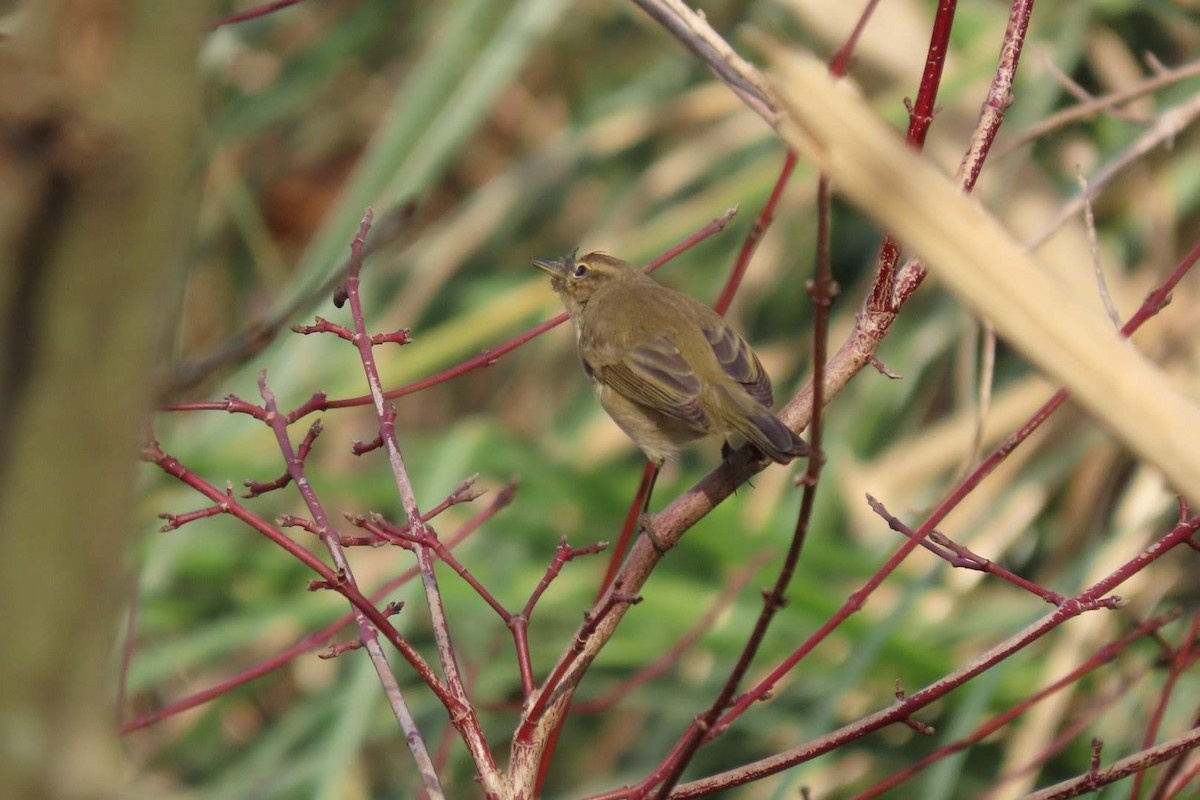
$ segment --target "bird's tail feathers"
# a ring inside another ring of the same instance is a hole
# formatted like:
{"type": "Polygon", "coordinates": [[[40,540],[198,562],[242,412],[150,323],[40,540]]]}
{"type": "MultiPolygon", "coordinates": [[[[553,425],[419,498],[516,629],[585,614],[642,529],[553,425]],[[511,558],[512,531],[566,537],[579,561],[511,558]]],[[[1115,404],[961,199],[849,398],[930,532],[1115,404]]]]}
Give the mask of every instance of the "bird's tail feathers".
{"type": "Polygon", "coordinates": [[[809,455],[809,447],[801,437],[792,431],[769,410],[755,403],[754,409],[747,409],[745,424],[739,427],[738,432],[763,453],[777,463],[785,464],[791,462],[794,458],[809,455]]]}

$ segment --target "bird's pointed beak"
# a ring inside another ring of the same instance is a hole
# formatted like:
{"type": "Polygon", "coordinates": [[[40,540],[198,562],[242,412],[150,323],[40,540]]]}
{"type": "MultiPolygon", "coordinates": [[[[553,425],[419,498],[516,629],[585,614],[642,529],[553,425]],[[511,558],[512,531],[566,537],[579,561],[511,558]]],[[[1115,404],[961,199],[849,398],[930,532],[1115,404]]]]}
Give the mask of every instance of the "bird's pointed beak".
{"type": "Polygon", "coordinates": [[[532,265],[548,273],[552,276],[561,277],[565,270],[562,260],[533,259],[532,265]]]}

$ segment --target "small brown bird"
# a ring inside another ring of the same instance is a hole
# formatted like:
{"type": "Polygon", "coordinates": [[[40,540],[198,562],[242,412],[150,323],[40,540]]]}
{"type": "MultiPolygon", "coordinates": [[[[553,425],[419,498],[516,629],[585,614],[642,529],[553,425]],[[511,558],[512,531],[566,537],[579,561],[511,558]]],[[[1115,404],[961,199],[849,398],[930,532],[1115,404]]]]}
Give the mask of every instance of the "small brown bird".
{"type": "Polygon", "coordinates": [[[602,407],[656,466],[675,456],[682,445],[716,433],[726,439],[725,453],[730,435],[740,435],[773,461],[784,463],[809,453],[806,443],[773,415],[771,381],[751,347],[721,316],[699,301],[661,285],[626,262],[598,251],[577,258],[573,253],[557,261],[535,260],[533,264],[551,275],[551,283],[566,308],[576,331],[578,355],[602,407]]]}

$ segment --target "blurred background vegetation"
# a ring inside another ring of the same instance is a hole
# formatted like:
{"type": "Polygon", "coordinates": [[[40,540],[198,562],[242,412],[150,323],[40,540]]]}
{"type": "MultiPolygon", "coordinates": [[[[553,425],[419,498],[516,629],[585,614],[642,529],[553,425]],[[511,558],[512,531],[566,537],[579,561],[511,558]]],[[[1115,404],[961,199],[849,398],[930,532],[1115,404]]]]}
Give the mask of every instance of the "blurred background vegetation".
{"type": "MultiPolygon", "coordinates": [[[[725,231],[665,266],[659,280],[712,302],[785,157],[771,130],[631,4],[556,0],[417,2],[401,0],[309,0],[286,11],[213,32],[202,59],[210,93],[195,166],[203,186],[193,253],[171,358],[186,363],[320,282],[344,258],[364,208],[420,201],[416,233],[369,260],[364,285],[375,330],[411,326],[415,344],[380,350],[386,387],[399,386],[480,353],[560,310],[530,261],[582,246],[643,263],[733,205],[742,209],[725,231]]],[[[574,546],[615,538],[641,472],[641,456],[594,403],[564,326],[486,368],[398,401],[400,440],[423,508],[431,508],[472,472],[491,488],[519,476],[517,500],[460,549],[461,560],[507,605],[521,606],[565,534],[574,546]]],[[[932,283],[906,309],[879,355],[900,380],[864,372],[829,406],[820,504],[792,589],[757,663],[772,664],[828,618],[900,542],[863,503],[868,490],[910,522],[939,499],[973,451],[980,338],[977,324],[932,283]]],[[[165,785],[224,799],[414,797],[420,783],[367,660],[356,653],[326,662],[309,655],[218,700],[125,738],[130,752],[165,785]]],[[[1043,614],[1045,605],[1003,583],[957,572],[921,550],[765,702],[701,754],[687,774],[699,777],[796,744],[889,703],[897,679],[913,692],[1043,614]]],[[[303,592],[309,576],[291,559],[230,519],[215,518],[145,537],[127,718],[236,674],[345,612],[337,596],[303,592]]],[[[947,520],[946,533],[1046,586],[1069,594],[1128,558],[1173,521],[1174,501],[1163,484],[1069,405],[947,520]]],[[[1197,604],[1195,573],[1182,554],[1124,588],[1130,607],[1078,620],[932,707],[920,719],[938,729],[931,741],[900,725],[730,796],[792,798],[803,784],[822,798],[849,796],[1009,707],[1154,611],[1197,604]]],[[[998,150],[1051,112],[1137,83],[1153,73],[1147,55],[1172,68],[1195,58],[1200,31],[1193,2],[1105,1],[1038,5],[998,150]]],[[[754,557],[784,550],[800,500],[789,468],[773,467],[703,520],[665,560],[580,689],[581,701],[616,687],[698,620],[754,557]]],[[[571,717],[557,751],[545,796],[570,798],[640,779],[716,692],[761,605],[757,588],[772,576],[770,560],[669,672],[601,714],[571,717]]],[[[1106,760],[1136,749],[1164,675],[1150,640],[969,752],[944,761],[889,797],[974,798],[1082,718],[1080,732],[1035,777],[1039,786],[1085,771],[1092,736],[1104,739],[1106,760]]],[[[1200,234],[1200,148],[1193,129],[1140,159],[1104,190],[1095,207],[1102,266],[1117,309],[1126,317],[1200,234]]],[[[1012,228],[1032,238],[1086,177],[1124,151],[1163,111],[1200,91],[1195,77],[1053,132],[989,162],[977,193],[1012,228]]],[[[793,394],[809,372],[811,313],[804,287],[813,262],[815,174],[800,164],[730,313],[773,374],[778,404],[793,394]]],[[[336,398],[366,391],[354,350],[331,338],[284,335],[254,361],[223,372],[173,399],[257,398],[253,380],[263,368],[285,408],[321,390],[336,398]]],[[[928,152],[950,174],[955,169],[994,68],[1008,5],[988,1],[961,5],[928,152]]],[[[884,2],[865,33],[851,72],[881,115],[902,130],[924,60],[933,1],[884,2]]],[[[165,447],[212,481],[270,480],[283,471],[268,430],[248,419],[213,413],[160,415],[154,426],[165,447]]],[[[447,572],[443,584],[458,649],[465,658],[492,742],[503,752],[520,689],[507,630],[469,589],[447,572]]],[[[400,514],[393,486],[379,456],[351,457],[349,441],[372,438],[373,415],[359,409],[328,413],[309,471],[329,510],[400,514]]],[[[740,33],[749,25],[827,56],[845,39],[861,5],[788,0],[703,3],[712,25],[753,58],[740,33]]],[[[565,649],[603,574],[603,557],[569,564],[535,612],[530,638],[539,679],[565,649]]],[[[833,346],[848,332],[870,279],[880,233],[848,206],[834,208],[834,273],[843,290],[833,321],[833,346]]],[[[1195,279],[1136,341],[1193,391],[1197,386],[1195,279]]],[[[994,444],[1048,396],[1051,388],[1001,344],[984,442],[994,444]]],[[[1039,252],[1084,294],[1097,295],[1084,226],[1073,220],[1039,252]]],[[[196,509],[200,499],[147,467],[141,508],[148,531],[158,512],[196,509]]],[[[696,448],[659,480],[657,508],[716,464],[716,447],[696,448]]],[[[411,555],[385,549],[351,553],[360,583],[369,590],[411,565],[411,555]]],[[[398,671],[432,747],[445,726],[445,712],[401,665],[398,671]]],[[[399,628],[422,649],[431,645],[417,589],[405,586],[399,628]]],[[[456,742],[445,778],[450,797],[474,797],[471,764],[456,742]]],[[[265,517],[302,509],[286,490],[250,502],[265,517]]],[[[1188,728],[1194,707],[1173,703],[1163,730],[1188,728]]],[[[465,505],[436,520],[444,537],[476,510],[465,505]]],[[[344,321],[323,296],[313,312],[344,321]]],[[[1198,696],[1194,670],[1176,694],[1198,696]]],[[[1127,781],[1101,796],[1127,796],[1127,781]]]]}

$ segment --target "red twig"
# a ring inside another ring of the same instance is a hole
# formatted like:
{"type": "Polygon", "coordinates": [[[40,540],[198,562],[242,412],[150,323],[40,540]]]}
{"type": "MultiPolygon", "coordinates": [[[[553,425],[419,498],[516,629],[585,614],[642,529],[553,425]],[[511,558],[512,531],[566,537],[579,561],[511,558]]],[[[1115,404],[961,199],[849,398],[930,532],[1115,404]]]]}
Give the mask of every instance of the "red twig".
{"type": "MultiPolygon", "coordinates": [[[[1012,89],[1025,41],[1034,0],[1013,0],[1007,25],[992,83],[983,105],[969,146],[962,159],[955,179],[965,195],[972,192],[1012,99],[1012,89]]],[[[886,239],[880,258],[880,265],[868,310],[895,310],[917,289],[924,278],[925,272],[923,265],[915,261],[900,275],[896,275],[894,267],[899,247],[890,236],[886,239]],[[889,255],[892,266],[888,269],[884,267],[885,252],[889,255]],[[883,285],[885,271],[890,272],[887,286],[883,285]]],[[[934,107],[922,105],[920,93],[913,109],[920,109],[920,114],[932,113],[934,107]]],[[[939,0],[939,16],[944,4],[954,5],[948,0],[939,0]]],[[[910,119],[910,135],[913,129],[910,119]]]]}
{"type": "Polygon", "coordinates": [[[646,500],[646,495],[653,485],[657,468],[654,463],[647,461],[640,479],[639,486],[628,510],[615,546],[609,558],[606,572],[601,582],[596,598],[597,603],[608,589],[619,569],[630,542],[638,526],[646,500]]]}
{"type": "MultiPolygon", "coordinates": [[[[729,722],[772,688],[778,680],[852,614],[859,610],[874,591],[950,512],[994,470],[1014,449],[1037,429],[1070,396],[1066,390],[1060,390],[956,487],[913,534],[863,586],[851,595],[843,606],[755,688],[738,700],[709,736],[719,734],[729,722]]],[[[1162,308],[1174,287],[1200,258],[1199,241],[1163,284],[1148,296],[1141,307],[1122,328],[1122,335],[1129,336],[1158,310],[1162,308]]]]}
{"type": "MultiPolygon", "coordinates": [[[[291,474],[286,470],[281,476],[273,481],[264,483],[248,480],[243,483],[247,490],[243,498],[252,498],[287,486],[292,480],[291,474]]],[[[302,467],[316,439],[322,431],[322,423],[318,420],[311,425],[297,452],[297,460],[302,467]]]]}
{"type": "MultiPolygon", "coordinates": [[[[909,104],[909,123],[905,140],[917,150],[922,149],[936,109],[936,102],[949,45],[949,39],[955,15],[957,0],[939,0],[931,29],[931,36],[924,69],[915,100],[909,104]]],[[[899,243],[889,234],[884,238],[877,261],[876,274],[873,286],[866,302],[867,311],[894,312],[898,306],[894,291],[897,264],[900,252],[899,243]]]]}
{"type": "Polygon", "coordinates": [[[1154,748],[1148,748],[1116,762],[1104,769],[1092,769],[1086,774],[1027,795],[1022,800],[1060,800],[1092,793],[1104,786],[1131,775],[1143,772],[1153,766],[1192,750],[1200,746],[1200,726],[1154,748]]]}
{"type": "MultiPolygon", "coordinates": [[[[1191,623],[1183,641],[1174,654],[1165,680],[1154,708],[1150,716],[1141,745],[1144,750],[1153,745],[1165,714],[1168,702],[1180,677],[1196,657],[1197,638],[1200,634],[1200,611],[1195,611],[1191,623]]],[[[1130,800],[1138,800],[1141,796],[1141,790],[1145,776],[1145,772],[1140,772],[1135,776],[1130,792],[1130,800]]]]}
{"type": "Polygon", "coordinates": [[[417,543],[414,548],[440,663],[445,677],[447,691],[455,698],[459,713],[451,718],[474,761],[484,794],[489,798],[502,796],[500,774],[476,713],[469,699],[452,639],[434,567],[434,552],[428,543],[436,539],[436,532],[423,521],[397,438],[394,407],[386,404],[371,337],[367,332],[360,291],[360,278],[365,240],[373,219],[373,212],[367,208],[357,235],[351,245],[350,267],[345,285],[354,331],[351,341],[355,344],[379,423],[379,430],[397,491],[409,525],[409,534],[417,543]]]}
{"type": "Polygon", "coordinates": [[[788,151],[776,182],[762,210],[744,239],[730,275],[713,308],[719,314],[723,316],[727,312],[740,285],[750,261],[762,237],[774,219],[774,213],[783,192],[789,182],[798,158],[794,152],[788,151]]]}
{"type": "MultiPolygon", "coordinates": [[[[1063,603],[1050,613],[963,666],[906,698],[815,740],[737,769],[678,786],[671,798],[697,797],[754,781],[812,759],[859,739],[874,731],[909,718],[916,712],[1043,637],[1069,620],[1100,606],[1099,602],[1125,581],[1191,538],[1200,527],[1200,516],[1179,523],[1168,533],[1104,578],[1063,603]]],[[[728,719],[739,713],[736,705],[708,735],[713,738],[725,728],[728,719]]],[[[599,797],[609,798],[624,797],[624,793],[610,793],[599,797]]],[[[756,689],[753,696],[761,698],[761,693],[756,689]]],[[[1173,750],[1164,760],[1180,750],[1173,750]]]]}
{"type": "Polygon", "coordinates": [[[571,707],[572,712],[585,714],[598,713],[604,711],[629,697],[634,689],[665,673],[696,640],[713,626],[720,614],[726,610],[753,575],[768,561],[771,555],[770,551],[762,551],[728,581],[722,593],[703,616],[665,652],[652,663],[638,670],[636,674],[618,684],[601,696],[573,703],[571,707]]]}
{"type": "MultiPolygon", "coordinates": [[[[356,619],[351,612],[323,628],[304,637],[288,648],[242,672],[205,690],[190,695],[160,709],[122,724],[119,732],[126,734],[139,730],[207,702],[285,665],[295,658],[325,644],[331,637],[356,619]]],[[[478,513],[445,541],[447,547],[455,547],[476,531],[485,521],[510,504],[516,490],[516,483],[510,483],[497,492],[491,504],[478,513]]],[[[375,605],[390,593],[416,576],[417,571],[414,566],[387,582],[369,596],[369,601],[375,605]]],[[[428,513],[433,516],[444,504],[428,513]]]]}
{"type": "MultiPolygon", "coordinates": [[[[1021,577],[964,547],[954,542],[938,531],[932,529],[926,538],[919,540],[920,545],[957,568],[963,568],[991,574],[1037,596],[1046,602],[1057,605],[1064,601],[1063,596],[1021,577]]],[[[890,528],[912,539],[918,534],[889,512],[880,501],[868,494],[867,500],[872,509],[888,523],[890,528]]]]}
{"type": "MultiPolygon", "coordinates": [[[[350,565],[340,541],[340,534],[331,523],[323,505],[305,474],[303,458],[292,446],[288,432],[289,422],[287,417],[279,412],[274,394],[267,385],[265,369],[260,375],[258,385],[267,413],[266,422],[274,433],[290,477],[304,501],[318,534],[336,568],[335,584],[327,580],[310,582],[310,587],[332,588],[343,585],[361,597],[350,565]]],[[[427,791],[431,797],[439,797],[443,794],[439,779],[432,769],[432,764],[424,741],[390,664],[379,642],[379,628],[365,611],[355,607],[354,612],[359,631],[358,637],[376,673],[389,704],[399,724],[427,791]]],[[[457,718],[458,728],[465,739],[470,737],[469,716],[457,718]]],[[[359,261],[365,224],[355,241],[352,262],[359,261]]],[[[314,423],[305,439],[309,446],[321,427],[314,423]]],[[[379,613],[372,604],[373,616],[387,618],[394,609],[389,608],[389,614],[379,613]]],[[[464,698],[456,697],[461,705],[464,698]]]]}
{"type": "Polygon", "coordinates": [[[1124,676],[1113,686],[1102,691],[1100,695],[1091,697],[1087,705],[1078,712],[1075,716],[1050,742],[1025,763],[997,777],[988,789],[980,793],[978,800],[987,800],[995,795],[1007,781],[1032,772],[1060,753],[1084,731],[1089,729],[1102,714],[1117,701],[1126,697],[1125,693],[1148,671],[1149,665],[1144,663],[1132,676],[1124,676]]]}
{"type": "Polygon", "coordinates": [[[274,0],[219,19],[212,24],[210,28],[215,29],[226,25],[233,24],[264,16],[273,12],[298,4],[304,0],[274,0]]]}
{"type": "MultiPolygon", "coordinates": [[[[285,650],[217,684],[121,725],[121,734],[131,733],[203,704],[283,666],[294,658],[323,645],[339,631],[354,621],[354,614],[346,614],[318,631],[309,634],[285,650]]],[[[510,504],[516,492],[516,483],[512,482],[498,491],[491,504],[478,513],[446,540],[446,547],[453,548],[458,546],[498,512],[510,504]]],[[[367,597],[373,605],[416,577],[416,567],[412,567],[383,585],[367,597]]],[[[431,516],[448,506],[444,503],[430,512],[431,516]]]]}
{"type": "Polygon", "coordinates": [[[566,537],[562,537],[558,545],[555,557],[528,599],[520,614],[526,618],[530,618],[537,603],[553,581],[559,574],[566,563],[580,556],[597,554],[608,548],[608,542],[599,542],[578,548],[571,548],[568,544],[566,537]]]}
{"type": "Polygon", "coordinates": [[[510,616],[505,620],[513,633],[516,645],[523,688],[525,697],[529,698],[535,690],[535,686],[531,661],[527,638],[527,630],[533,611],[541,597],[561,571],[564,565],[575,558],[584,555],[598,554],[608,547],[607,542],[600,542],[578,548],[571,548],[568,543],[566,537],[562,537],[556,549],[556,554],[532,592],[521,612],[510,616]]]}
{"type": "MultiPolygon", "coordinates": [[[[421,656],[398,632],[383,613],[355,587],[342,580],[337,572],[260,517],[236,502],[229,502],[227,513],[266,537],[320,576],[329,587],[345,597],[377,627],[409,662],[453,716],[459,711],[458,704],[421,656]]],[[[150,441],[143,448],[143,457],[168,474],[214,502],[221,503],[226,501],[227,495],[161,449],[157,441],[150,441]]]]}
{"type": "Polygon", "coordinates": [[[589,612],[585,612],[585,623],[578,632],[566,658],[562,659],[540,689],[534,701],[526,712],[514,738],[518,744],[527,746],[530,742],[538,721],[559,690],[562,677],[573,664],[575,659],[582,653],[587,639],[595,628],[620,605],[633,605],[641,602],[640,596],[626,594],[620,591],[620,586],[616,585],[608,594],[604,602],[589,612]]]}
{"type": "Polygon", "coordinates": [[[854,796],[851,800],[868,800],[879,795],[916,775],[930,765],[977,743],[1017,718],[1043,699],[1072,684],[1090,672],[1106,664],[1135,640],[1155,631],[1178,617],[1178,613],[1170,613],[1148,620],[1126,635],[1102,647],[1071,672],[1003,712],[991,718],[964,737],[938,749],[885,780],[854,796]]]}

